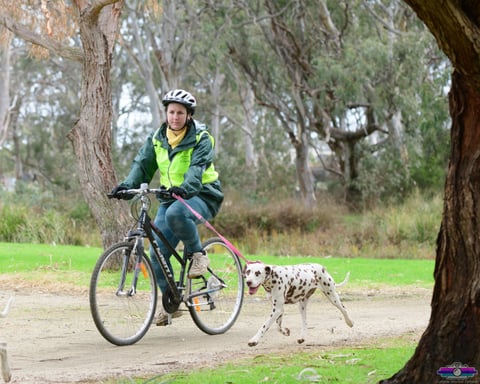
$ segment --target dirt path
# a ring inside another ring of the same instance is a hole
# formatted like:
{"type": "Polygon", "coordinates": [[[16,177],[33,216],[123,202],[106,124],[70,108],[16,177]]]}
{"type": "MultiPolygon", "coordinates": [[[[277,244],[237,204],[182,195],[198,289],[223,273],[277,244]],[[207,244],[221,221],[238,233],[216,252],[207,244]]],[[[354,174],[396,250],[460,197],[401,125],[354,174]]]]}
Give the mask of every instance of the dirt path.
{"type": "Polygon", "coordinates": [[[116,347],[105,341],[97,331],[91,319],[87,292],[68,295],[51,292],[39,292],[34,288],[23,287],[15,290],[4,290],[0,292],[0,309],[10,296],[15,295],[10,314],[0,321],[0,339],[7,342],[10,363],[13,376],[11,383],[54,383],[97,382],[101,379],[116,376],[123,377],[149,374],[153,376],[191,366],[209,366],[225,361],[278,351],[292,351],[316,348],[321,350],[331,346],[358,344],[369,339],[412,332],[418,334],[426,328],[430,313],[430,294],[428,290],[365,292],[342,291],[341,295],[355,324],[353,329],[348,328],[342,320],[340,312],[318,294],[308,308],[309,327],[306,344],[296,346],[295,337],[299,332],[300,321],[297,306],[288,306],[283,322],[292,330],[292,336],[286,338],[272,328],[255,348],[247,347],[247,341],[258,329],[269,314],[269,306],[262,294],[256,297],[246,297],[241,315],[232,329],[224,335],[208,336],[197,329],[187,313],[168,327],[152,327],[144,338],[135,345],[127,347],[116,347]]]}

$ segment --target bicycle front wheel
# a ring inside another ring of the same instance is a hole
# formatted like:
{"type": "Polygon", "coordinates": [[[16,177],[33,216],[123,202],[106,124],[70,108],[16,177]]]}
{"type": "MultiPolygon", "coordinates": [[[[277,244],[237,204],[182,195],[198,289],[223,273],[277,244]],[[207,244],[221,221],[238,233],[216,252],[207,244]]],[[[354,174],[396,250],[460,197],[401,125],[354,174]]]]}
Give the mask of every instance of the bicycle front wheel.
{"type": "Polygon", "coordinates": [[[101,255],[96,264],[91,277],[89,297],[91,313],[96,327],[104,338],[113,344],[121,346],[134,344],[142,338],[148,330],[154,317],[157,299],[157,292],[155,276],[150,261],[144,254],[140,265],[137,269],[137,281],[134,285],[136,250],[133,242],[122,242],[114,245],[108,249],[101,255]]]}
{"type": "Polygon", "coordinates": [[[210,266],[208,272],[200,278],[192,279],[187,279],[189,296],[187,302],[188,307],[192,318],[196,325],[204,332],[211,335],[222,334],[232,327],[239,315],[242,306],[244,293],[244,286],[242,268],[239,258],[220,238],[211,238],[202,244],[203,248],[208,254],[210,261],[210,266]]]}

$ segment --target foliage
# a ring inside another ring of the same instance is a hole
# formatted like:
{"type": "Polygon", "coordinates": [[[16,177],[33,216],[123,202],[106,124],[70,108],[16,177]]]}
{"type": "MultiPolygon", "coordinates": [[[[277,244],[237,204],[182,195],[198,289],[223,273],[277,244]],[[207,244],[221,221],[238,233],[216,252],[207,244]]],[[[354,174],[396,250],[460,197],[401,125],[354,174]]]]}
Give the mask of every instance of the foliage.
{"type": "Polygon", "coordinates": [[[426,243],[431,245],[435,244],[440,226],[443,201],[438,195],[430,195],[422,196],[415,194],[408,199],[401,205],[390,205],[384,208],[371,211],[362,216],[362,220],[357,237],[359,242],[366,239],[372,239],[377,245],[381,246],[387,244],[399,245],[404,242],[421,244],[426,243]]]}
{"type": "MultiPolygon", "coordinates": [[[[319,198],[316,207],[308,210],[291,200],[280,200],[259,204],[245,203],[239,198],[226,202],[214,223],[215,227],[238,244],[239,248],[248,253],[283,255],[330,255],[344,257],[399,258],[433,258],[441,219],[443,199],[440,195],[433,193],[423,195],[419,192],[412,194],[402,202],[392,201],[383,207],[378,207],[355,214],[351,213],[345,206],[329,198],[319,198]]],[[[202,230],[203,234],[208,235],[208,231],[202,230]]]]}
{"type": "Polygon", "coordinates": [[[267,201],[263,203],[238,200],[234,201],[228,201],[224,206],[215,221],[220,231],[225,233],[226,236],[241,238],[250,233],[258,233],[261,235],[270,236],[275,233],[285,233],[287,234],[296,232],[303,233],[312,232],[320,228],[324,230],[331,228],[335,223],[336,219],[334,210],[323,209],[320,203],[316,209],[307,208],[297,201],[292,199],[279,199],[267,201]]]}
{"type": "MultiPolygon", "coordinates": [[[[152,115],[158,107],[158,97],[170,86],[190,87],[198,97],[199,107],[196,116],[217,132],[217,165],[224,185],[259,198],[267,198],[271,195],[286,197],[297,193],[298,177],[289,130],[295,134],[303,124],[310,131],[309,144],[317,154],[311,160],[320,164],[329,136],[325,129],[343,128],[345,134],[363,130],[366,118],[365,105],[373,105],[376,124],[381,128],[369,139],[354,144],[360,168],[352,186],[360,188],[360,206],[370,206],[391,197],[400,200],[411,187],[426,188],[443,185],[448,152],[448,111],[445,94],[451,70],[432,37],[403,3],[393,0],[381,4],[374,2],[352,2],[346,9],[343,2],[326,1],[333,25],[341,32],[341,45],[336,45],[321,27],[318,4],[303,2],[270,3],[277,6],[284,5],[280,19],[301,44],[300,63],[310,69],[305,78],[293,79],[289,71],[302,66],[292,66],[277,52],[293,48],[286,45],[290,40],[273,40],[271,19],[268,15],[266,4],[217,2],[185,8],[180,2],[166,2],[161,10],[156,1],[126,3],[121,24],[122,43],[117,45],[112,71],[114,116],[112,149],[115,171],[120,179],[126,175],[133,157],[148,133],[157,128],[152,115]],[[245,95],[253,92],[245,73],[232,59],[229,47],[240,46],[242,56],[248,58],[257,76],[257,98],[250,105],[245,102],[245,95]],[[401,113],[403,130],[400,135],[409,158],[399,161],[399,142],[393,142],[388,125],[397,111],[401,113]],[[253,156],[247,159],[245,142],[253,142],[253,156]],[[260,80],[272,86],[273,94],[265,91],[260,80]],[[281,110],[272,109],[273,99],[281,102],[281,110]],[[176,24],[183,27],[167,31],[162,26],[170,28],[176,24]],[[304,118],[300,117],[300,104],[306,111],[304,118]],[[304,28],[308,29],[317,33],[302,34],[304,28]],[[298,23],[300,14],[306,24],[298,23]],[[194,44],[179,43],[191,41],[194,35],[194,44]]],[[[10,93],[16,103],[5,144],[0,150],[0,174],[38,182],[48,187],[57,186],[66,191],[78,188],[74,157],[66,137],[78,117],[80,106],[79,96],[80,70],[78,63],[51,57],[41,61],[25,55],[29,45],[16,37],[11,42],[10,93]]],[[[349,185],[345,148],[336,154],[336,162],[327,166],[342,177],[329,185],[333,194],[349,185]]],[[[68,7],[51,13],[63,16],[53,32],[66,35],[75,30],[75,23],[65,23],[66,18],[75,16],[68,7]]],[[[32,2],[20,10],[30,14],[28,21],[37,13],[32,2]]],[[[8,10],[16,7],[8,2],[8,10]]]]}
{"type": "Polygon", "coordinates": [[[0,152],[9,159],[0,166],[0,175],[16,176],[19,181],[33,181],[40,183],[48,188],[61,187],[63,191],[68,191],[78,183],[74,172],[75,161],[71,146],[66,136],[78,116],[79,108],[79,76],[81,72],[77,64],[73,63],[69,65],[52,59],[40,62],[32,57],[26,57],[18,54],[25,52],[25,43],[14,39],[11,78],[11,90],[12,98],[17,98],[14,113],[15,124],[11,127],[10,138],[5,145],[0,148],[0,152]]]}
{"type": "Polygon", "coordinates": [[[26,223],[28,216],[28,208],[15,205],[16,206],[6,205],[1,204],[0,207],[0,215],[2,219],[0,222],[0,239],[3,241],[11,242],[15,241],[15,236],[20,230],[22,226],[26,223]]]}
{"type": "Polygon", "coordinates": [[[396,202],[400,202],[410,194],[413,188],[413,184],[407,169],[402,164],[395,149],[388,145],[384,150],[372,154],[367,147],[363,145],[358,149],[364,152],[359,165],[359,176],[352,184],[361,193],[361,204],[356,205],[365,209],[378,206],[379,201],[385,203],[396,202]]]}
{"type": "MultiPolygon", "coordinates": [[[[409,171],[412,165],[408,144],[412,133],[413,140],[423,142],[422,132],[416,129],[420,121],[445,116],[446,102],[427,105],[426,95],[434,94],[441,95],[449,82],[444,75],[445,61],[432,38],[404,5],[392,0],[381,5],[374,3],[352,3],[351,8],[343,9],[343,4],[329,4],[332,17],[331,31],[327,27],[316,30],[329,15],[312,20],[311,16],[320,14],[322,8],[304,1],[284,8],[280,11],[271,3],[257,9],[245,5],[238,9],[247,13],[268,15],[261,22],[242,23],[242,33],[230,32],[228,44],[234,61],[242,69],[258,100],[283,119],[283,127],[293,140],[296,151],[300,144],[302,127],[311,133],[310,145],[316,149],[319,157],[323,156],[320,145],[328,144],[335,158],[335,164],[329,164],[330,169],[339,174],[349,202],[361,206],[386,197],[403,198],[414,184],[409,171]],[[342,31],[341,36],[332,36],[335,28],[342,31]],[[284,39],[280,38],[279,28],[284,34],[284,39]],[[308,28],[309,34],[304,34],[304,28],[308,28]],[[424,108],[418,108],[420,99],[424,108]],[[361,193],[350,194],[349,190],[361,193]],[[293,49],[300,46],[306,49],[293,49]]],[[[442,177],[436,168],[434,174],[442,177]]]]}
{"type": "Polygon", "coordinates": [[[26,243],[46,243],[80,245],[98,244],[99,237],[90,212],[83,201],[66,196],[59,198],[51,191],[45,191],[38,185],[27,183],[17,183],[16,193],[1,191],[0,211],[3,217],[0,223],[0,241],[12,241],[26,243]]]}
{"type": "MultiPolygon", "coordinates": [[[[227,198],[219,214],[212,222],[216,229],[233,242],[246,254],[295,255],[383,258],[433,258],[441,217],[443,200],[439,194],[413,193],[402,202],[391,202],[385,206],[353,214],[343,205],[326,196],[319,196],[316,207],[307,209],[295,199],[254,200],[235,192],[227,192],[227,198]]],[[[0,212],[2,216],[0,223],[0,241],[12,241],[100,246],[98,230],[85,204],[81,200],[65,196],[62,200],[51,194],[34,189],[16,193],[1,192],[0,212]]],[[[201,236],[205,238],[214,235],[204,226],[200,226],[201,236]]],[[[152,213],[157,205],[152,204],[152,213]]]]}
{"type": "MultiPolygon", "coordinates": [[[[222,185],[230,194],[245,196],[249,199],[268,200],[274,195],[280,198],[285,198],[291,196],[295,189],[296,183],[295,171],[291,163],[291,154],[283,133],[278,125],[278,121],[269,119],[255,127],[257,136],[253,143],[261,155],[255,165],[247,163],[243,154],[244,148],[240,145],[230,145],[223,151],[217,152],[216,167],[220,174],[222,185]]],[[[241,130],[226,130],[222,139],[224,143],[242,143],[244,134],[241,130]]]]}

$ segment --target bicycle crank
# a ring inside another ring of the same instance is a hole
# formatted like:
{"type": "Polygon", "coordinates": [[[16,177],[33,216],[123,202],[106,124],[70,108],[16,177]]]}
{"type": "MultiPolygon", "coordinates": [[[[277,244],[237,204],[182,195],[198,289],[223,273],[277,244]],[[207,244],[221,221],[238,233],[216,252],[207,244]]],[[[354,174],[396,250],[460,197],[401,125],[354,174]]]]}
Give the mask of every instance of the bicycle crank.
{"type": "Polygon", "coordinates": [[[177,311],[181,303],[181,300],[177,297],[175,295],[171,290],[170,287],[167,287],[166,291],[162,296],[162,305],[166,312],[171,314],[177,311]]]}

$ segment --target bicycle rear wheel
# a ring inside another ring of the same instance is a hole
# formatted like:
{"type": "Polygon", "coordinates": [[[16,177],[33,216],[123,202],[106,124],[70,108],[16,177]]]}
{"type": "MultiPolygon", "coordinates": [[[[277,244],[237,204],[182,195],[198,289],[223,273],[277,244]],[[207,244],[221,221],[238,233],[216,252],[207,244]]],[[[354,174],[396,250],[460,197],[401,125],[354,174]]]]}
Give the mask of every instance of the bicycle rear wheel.
{"type": "Polygon", "coordinates": [[[219,238],[211,238],[202,244],[203,248],[208,254],[210,261],[209,271],[203,277],[194,279],[187,279],[188,288],[187,290],[190,294],[187,301],[187,305],[192,318],[196,325],[204,332],[211,335],[222,334],[232,327],[239,315],[242,306],[244,293],[244,286],[241,263],[236,254],[219,238]]]}
{"type": "Polygon", "coordinates": [[[91,313],[96,327],[104,338],[113,344],[121,346],[134,344],[142,338],[148,330],[154,317],[157,300],[157,292],[155,276],[150,261],[144,254],[141,263],[135,292],[132,291],[136,253],[133,242],[122,242],[114,245],[108,249],[101,255],[96,264],[91,277],[89,297],[91,313]]]}

